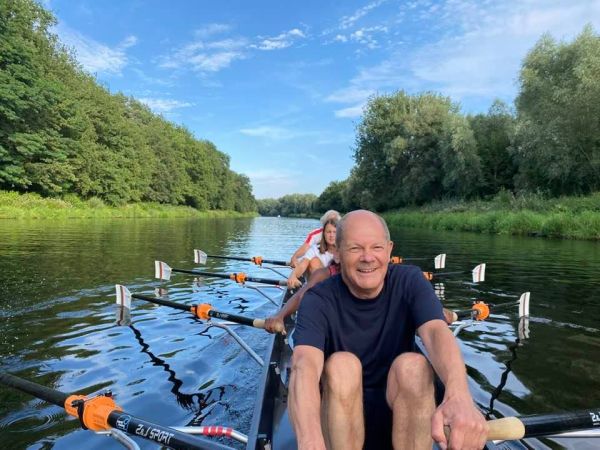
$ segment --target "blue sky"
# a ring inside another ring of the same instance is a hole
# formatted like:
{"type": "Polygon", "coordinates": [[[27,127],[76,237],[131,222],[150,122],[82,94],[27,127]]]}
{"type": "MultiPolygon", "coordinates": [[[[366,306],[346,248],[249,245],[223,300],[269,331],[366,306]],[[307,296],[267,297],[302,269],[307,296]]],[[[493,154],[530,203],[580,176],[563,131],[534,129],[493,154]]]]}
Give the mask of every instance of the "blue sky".
{"type": "Polygon", "coordinates": [[[62,42],[73,48],[81,65],[113,92],[121,91],[142,101],[169,120],[186,126],[197,138],[208,139],[231,157],[231,168],[250,177],[256,198],[278,197],[291,193],[320,193],[331,181],[346,179],[353,164],[355,129],[360,120],[362,108],[369,96],[401,90],[416,93],[429,90],[439,92],[460,103],[465,113],[486,112],[495,97],[512,104],[518,85],[518,72],[522,59],[543,33],[550,32],[556,39],[572,39],[589,22],[600,31],[600,0],[533,0],[511,1],[468,0],[284,1],[99,0],[47,0],[42,3],[55,14],[59,22],[55,30],[62,42]]]}

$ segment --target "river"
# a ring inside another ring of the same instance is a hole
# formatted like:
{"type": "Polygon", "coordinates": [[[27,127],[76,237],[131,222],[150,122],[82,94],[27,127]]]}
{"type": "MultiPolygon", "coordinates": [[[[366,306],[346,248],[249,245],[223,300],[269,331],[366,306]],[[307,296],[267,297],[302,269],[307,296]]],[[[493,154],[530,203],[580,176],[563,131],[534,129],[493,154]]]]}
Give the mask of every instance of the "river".
{"type": "MultiPolygon", "coordinates": [[[[192,249],[199,248],[210,254],[260,256],[272,259],[287,259],[309,230],[319,224],[315,220],[259,218],[255,219],[175,219],[28,221],[0,221],[0,369],[67,392],[112,389],[118,404],[131,413],[164,425],[213,424],[232,426],[246,433],[253,407],[259,366],[222,329],[208,327],[184,312],[133,300],[130,323],[119,325],[114,297],[114,284],[124,284],[134,293],[168,295],[171,300],[192,304],[208,302],[225,311],[259,317],[272,313],[273,305],[257,291],[223,280],[175,275],[169,283],[154,280],[154,260],[163,260],[173,267],[194,268],[192,249]]],[[[567,241],[410,229],[391,229],[395,256],[428,258],[415,262],[431,271],[435,254],[447,253],[446,271],[467,271],[483,261],[487,264],[485,283],[471,284],[468,275],[449,278],[435,285],[447,308],[464,309],[477,299],[496,304],[516,301],[522,292],[531,292],[531,314],[528,339],[518,340],[516,306],[461,332],[460,341],[468,368],[472,392],[481,409],[504,415],[543,413],[600,407],[600,242],[567,241]]],[[[79,429],[76,420],[66,419],[61,409],[0,386],[0,441],[6,449],[122,448],[113,441],[79,429]]],[[[205,270],[217,272],[243,271],[264,278],[278,278],[277,273],[241,262],[209,258],[205,270]]],[[[529,448],[593,449],[600,445],[592,439],[528,440],[529,448]]],[[[264,352],[263,331],[238,326],[236,330],[260,356],[264,352]]],[[[263,291],[273,298],[279,294],[273,288],[263,291]]]]}

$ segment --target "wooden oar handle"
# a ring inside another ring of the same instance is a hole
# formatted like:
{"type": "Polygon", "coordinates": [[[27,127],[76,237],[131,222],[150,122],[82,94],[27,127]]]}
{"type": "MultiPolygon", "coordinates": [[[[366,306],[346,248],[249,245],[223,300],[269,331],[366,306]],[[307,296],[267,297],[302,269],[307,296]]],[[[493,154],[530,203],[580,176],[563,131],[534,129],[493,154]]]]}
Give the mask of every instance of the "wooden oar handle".
{"type": "MultiPolygon", "coordinates": [[[[264,329],[265,327],[266,320],[264,319],[258,319],[258,318],[253,320],[253,322],[252,326],[257,328],[264,329]]],[[[277,324],[277,325],[274,329],[275,333],[280,333],[285,335],[285,327],[281,324],[277,324]]]]}
{"type": "Polygon", "coordinates": [[[522,421],[516,417],[507,417],[504,418],[487,421],[489,427],[488,440],[515,440],[522,439],[525,435],[525,427],[522,421]]]}
{"type": "MultiPolygon", "coordinates": [[[[489,429],[487,437],[487,441],[500,440],[515,440],[522,439],[525,435],[525,427],[522,421],[516,417],[508,417],[504,418],[487,421],[489,429]]],[[[450,426],[444,426],[444,432],[446,436],[446,439],[449,439],[450,433],[450,426]]]]}

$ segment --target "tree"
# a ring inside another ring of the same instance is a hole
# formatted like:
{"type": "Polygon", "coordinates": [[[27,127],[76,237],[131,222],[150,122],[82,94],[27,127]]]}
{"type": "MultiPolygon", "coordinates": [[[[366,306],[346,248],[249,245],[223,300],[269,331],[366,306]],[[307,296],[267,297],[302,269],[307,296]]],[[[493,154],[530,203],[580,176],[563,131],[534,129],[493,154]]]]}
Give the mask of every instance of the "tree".
{"type": "Polygon", "coordinates": [[[485,196],[493,195],[504,189],[510,191],[514,190],[514,177],[518,168],[509,149],[515,132],[515,117],[507,105],[500,100],[496,100],[489,109],[487,114],[479,114],[468,118],[477,146],[477,152],[481,160],[482,178],[481,194],[485,196]]]}
{"type": "Polygon", "coordinates": [[[572,43],[558,43],[548,35],[543,36],[525,58],[520,75],[520,91],[516,101],[518,117],[515,140],[512,150],[519,167],[516,183],[520,190],[541,190],[555,196],[566,194],[581,194],[596,191],[600,188],[600,39],[589,24],[572,43]]]}
{"type": "Polygon", "coordinates": [[[466,119],[459,114],[458,107],[447,98],[436,94],[426,93],[412,96],[402,91],[395,94],[372,98],[368,103],[363,120],[358,128],[355,153],[356,165],[353,170],[348,185],[347,205],[354,204],[367,208],[381,210],[412,204],[420,204],[447,196],[464,198],[475,195],[480,184],[481,170],[472,132],[466,119]]]}
{"type": "Polygon", "coordinates": [[[331,209],[338,211],[344,211],[345,209],[343,203],[343,192],[347,185],[347,181],[332,181],[319,196],[315,204],[315,210],[319,212],[324,212],[331,209]]]}

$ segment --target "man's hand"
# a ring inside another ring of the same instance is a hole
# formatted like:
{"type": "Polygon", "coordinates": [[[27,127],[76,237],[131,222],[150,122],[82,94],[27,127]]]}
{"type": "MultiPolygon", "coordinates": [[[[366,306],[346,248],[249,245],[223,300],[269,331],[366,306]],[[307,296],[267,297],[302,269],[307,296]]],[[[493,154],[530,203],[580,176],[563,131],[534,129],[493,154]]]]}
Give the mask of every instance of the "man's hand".
{"type": "Polygon", "coordinates": [[[285,330],[283,318],[278,315],[274,315],[265,319],[265,325],[264,329],[268,332],[271,333],[275,333],[279,331],[277,330],[285,330]]]}
{"type": "Polygon", "coordinates": [[[432,438],[439,444],[442,449],[461,450],[479,450],[484,447],[487,439],[488,430],[488,426],[483,416],[475,406],[470,396],[456,397],[445,398],[441,405],[437,408],[432,418],[431,428],[432,430],[432,438]],[[444,432],[444,426],[449,427],[450,431],[448,439],[444,432]]]}

